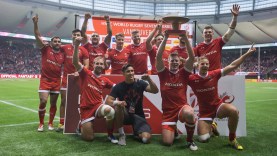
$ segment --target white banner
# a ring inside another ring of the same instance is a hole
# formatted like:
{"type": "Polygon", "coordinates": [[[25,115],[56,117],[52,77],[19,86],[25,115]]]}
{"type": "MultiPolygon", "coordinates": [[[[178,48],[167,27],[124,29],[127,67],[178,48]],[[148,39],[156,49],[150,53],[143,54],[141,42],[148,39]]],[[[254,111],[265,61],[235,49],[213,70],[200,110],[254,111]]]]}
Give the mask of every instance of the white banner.
{"type": "MultiPolygon", "coordinates": [[[[225,102],[231,102],[239,111],[239,121],[236,135],[239,136],[245,136],[247,135],[246,130],[246,120],[245,99],[245,85],[244,76],[225,76],[225,77],[220,78],[218,87],[220,98],[224,98],[225,102]]],[[[159,93],[154,95],[149,93],[144,94],[147,99],[160,111],[162,112],[161,104],[162,102],[160,91],[159,93]]],[[[217,122],[218,126],[218,132],[219,130],[221,136],[228,136],[229,132],[227,124],[227,118],[219,119],[216,118],[215,121],[217,122]]],[[[187,94],[188,101],[190,105],[194,108],[196,118],[199,111],[199,109],[196,97],[193,93],[190,87],[188,87],[187,94]]],[[[178,121],[177,125],[178,129],[184,134],[186,134],[186,130],[184,124],[178,121]]],[[[157,84],[158,88],[160,88],[160,84],[158,76],[154,75],[151,75],[152,80],[157,84]]],[[[151,117],[155,117],[156,115],[151,113],[151,117]]],[[[195,130],[195,134],[197,134],[197,130],[195,130]]],[[[158,121],[156,122],[160,122],[162,121],[158,121]]],[[[141,76],[136,76],[139,77],[141,76]]]]}

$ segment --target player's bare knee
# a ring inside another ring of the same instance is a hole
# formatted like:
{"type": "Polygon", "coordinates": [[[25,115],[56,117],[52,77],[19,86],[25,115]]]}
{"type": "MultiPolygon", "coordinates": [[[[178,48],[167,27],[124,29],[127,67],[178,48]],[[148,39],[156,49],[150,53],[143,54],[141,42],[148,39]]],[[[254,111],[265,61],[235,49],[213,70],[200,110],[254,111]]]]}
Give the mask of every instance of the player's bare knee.
{"type": "Polygon", "coordinates": [[[239,115],[238,110],[238,109],[234,107],[232,107],[229,112],[230,112],[230,116],[237,117],[238,117],[238,113],[239,115]]]}
{"type": "Polygon", "coordinates": [[[81,136],[83,140],[88,141],[93,141],[94,140],[94,136],[90,135],[82,134],[81,136]]]}
{"type": "Polygon", "coordinates": [[[141,135],[142,139],[144,137],[145,138],[149,138],[150,139],[151,138],[151,134],[147,132],[143,132],[141,135]]]}
{"type": "Polygon", "coordinates": [[[187,117],[185,121],[188,123],[194,123],[195,122],[195,118],[193,113],[189,113],[188,115],[187,113],[187,117]]]}
{"type": "Polygon", "coordinates": [[[146,132],[143,132],[141,135],[142,142],[145,144],[149,143],[150,142],[151,134],[146,132]]]}
{"type": "Polygon", "coordinates": [[[41,98],[40,99],[40,105],[45,105],[45,107],[47,103],[47,99],[41,98]]]}
{"type": "Polygon", "coordinates": [[[208,133],[200,135],[198,137],[199,142],[205,143],[206,141],[207,143],[210,137],[210,134],[208,133]]]}
{"type": "Polygon", "coordinates": [[[145,144],[151,143],[150,142],[150,138],[142,138],[142,142],[145,144]]]}
{"type": "Polygon", "coordinates": [[[81,132],[81,138],[86,141],[93,141],[94,139],[94,133],[93,132],[89,132],[88,129],[82,127],[81,132]]]}
{"type": "Polygon", "coordinates": [[[173,141],[167,141],[163,140],[163,145],[166,146],[172,146],[173,145],[173,141]]]}

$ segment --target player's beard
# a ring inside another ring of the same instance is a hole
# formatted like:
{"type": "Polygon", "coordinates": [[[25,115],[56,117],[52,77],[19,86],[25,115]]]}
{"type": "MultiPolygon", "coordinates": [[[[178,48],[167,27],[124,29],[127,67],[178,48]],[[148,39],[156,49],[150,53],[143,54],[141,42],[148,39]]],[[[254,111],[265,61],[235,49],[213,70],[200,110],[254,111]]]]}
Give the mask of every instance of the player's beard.
{"type": "Polygon", "coordinates": [[[59,51],[60,49],[60,47],[56,46],[54,46],[52,47],[54,51],[59,51]]]}
{"type": "Polygon", "coordinates": [[[96,75],[100,75],[102,72],[104,68],[97,66],[96,68],[95,66],[94,72],[96,75]]]}

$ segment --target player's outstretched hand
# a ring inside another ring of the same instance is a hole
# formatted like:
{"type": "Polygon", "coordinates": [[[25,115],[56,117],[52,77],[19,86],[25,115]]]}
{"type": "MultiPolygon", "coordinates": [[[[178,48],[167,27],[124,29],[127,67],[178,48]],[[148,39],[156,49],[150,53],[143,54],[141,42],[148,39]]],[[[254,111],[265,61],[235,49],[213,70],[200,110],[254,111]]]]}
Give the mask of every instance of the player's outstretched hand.
{"type": "Polygon", "coordinates": [[[36,14],[36,15],[32,17],[33,23],[38,23],[38,14],[36,14]]]}
{"type": "Polygon", "coordinates": [[[232,9],[231,10],[231,11],[234,16],[238,16],[240,7],[238,4],[234,4],[232,9]]]}
{"type": "Polygon", "coordinates": [[[86,13],[85,15],[85,19],[90,19],[91,18],[91,14],[90,13],[86,13]]]}
{"type": "Polygon", "coordinates": [[[110,17],[107,15],[105,15],[104,18],[106,21],[107,22],[111,21],[110,20],[110,17]]]}
{"type": "Polygon", "coordinates": [[[253,43],[247,52],[250,53],[252,53],[256,51],[256,48],[254,47],[255,43],[253,43]]]}
{"type": "Polygon", "coordinates": [[[168,30],[165,30],[164,33],[164,37],[167,39],[169,36],[168,30]]]}

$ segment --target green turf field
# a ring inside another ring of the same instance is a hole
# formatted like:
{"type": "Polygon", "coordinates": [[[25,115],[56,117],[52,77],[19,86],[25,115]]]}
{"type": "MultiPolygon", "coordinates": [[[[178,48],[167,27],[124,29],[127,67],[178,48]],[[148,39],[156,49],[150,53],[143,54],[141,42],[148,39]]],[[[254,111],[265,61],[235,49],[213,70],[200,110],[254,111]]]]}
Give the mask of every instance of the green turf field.
{"type": "MultiPolygon", "coordinates": [[[[85,142],[75,135],[65,135],[53,131],[37,132],[38,120],[37,110],[39,101],[37,91],[39,79],[0,79],[0,156],[13,155],[106,155],[131,155],[135,156],[140,155],[148,156],[157,155],[192,155],[219,156],[223,155],[262,156],[266,156],[277,155],[277,149],[275,146],[277,143],[277,117],[277,83],[246,83],[246,97],[247,137],[239,138],[239,142],[244,146],[244,151],[237,151],[228,146],[227,137],[212,138],[209,143],[197,143],[199,150],[193,152],[186,148],[184,142],[184,135],[181,140],[177,140],[172,147],[166,147],[161,145],[161,136],[153,136],[151,144],[145,145],[133,140],[131,136],[127,136],[127,146],[123,147],[109,143],[105,135],[96,135],[95,141],[91,142],[85,142]]],[[[58,125],[58,119],[56,119],[55,125],[58,125]]],[[[44,118],[48,121],[48,115],[44,118]]]]}

